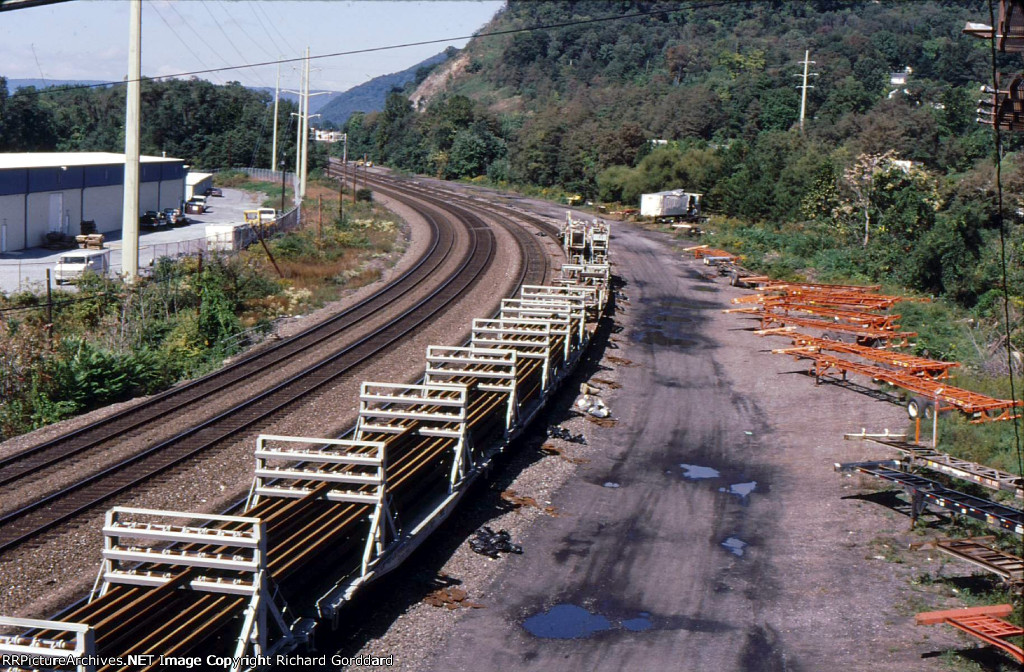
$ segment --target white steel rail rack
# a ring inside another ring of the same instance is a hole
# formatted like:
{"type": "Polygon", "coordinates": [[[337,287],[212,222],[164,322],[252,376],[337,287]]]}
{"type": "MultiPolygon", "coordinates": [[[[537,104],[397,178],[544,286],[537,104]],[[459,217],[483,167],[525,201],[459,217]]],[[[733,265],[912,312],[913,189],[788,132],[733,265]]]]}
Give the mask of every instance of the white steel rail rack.
{"type": "Polygon", "coordinates": [[[322,496],[329,501],[368,505],[373,507],[369,522],[369,529],[362,556],[361,568],[364,574],[373,558],[382,553],[387,539],[396,537],[397,532],[386,491],[386,443],[378,442],[269,435],[260,435],[257,439],[255,475],[246,508],[251,509],[264,497],[280,497],[300,499],[308,496],[324,484],[330,484],[322,496]]]}
{"type": "MultiPolygon", "coordinates": [[[[248,503],[250,510],[261,510],[263,499],[322,499],[362,507],[369,525],[352,540],[362,544],[362,559],[315,602],[317,618],[335,620],[339,609],[362,585],[394,569],[445,520],[470,485],[548,402],[551,391],[571,371],[589,340],[586,324],[587,307],[602,308],[607,294],[607,266],[586,265],[566,272],[585,284],[524,287],[520,298],[503,301],[498,319],[474,319],[468,347],[429,346],[423,385],[363,382],[358,420],[351,440],[264,435],[257,439],[255,472],[248,503]],[[389,498],[388,446],[407,447],[415,435],[439,439],[452,457],[446,492],[437,493],[434,500],[417,505],[403,530],[389,498]]],[[[114,587],[210,593],[238,600],[231,623],[242,621],[235,643],[236,662],[291,649],[307,638],[314,621],[291,614],[289,627],[270,577],[265,522],[259,518],[117,507],[108,512],[104,529],[103,563],[90,600],[106,600],[114,587]],[[271,641],[272,629],[281,635],[271,641]]],[[[96,646],[95,631],[86,624],[1,618],[0,625],[26,629],[20,635],[0,636],[0,654],[33,653],[56,660],[69,651],[84,671],[96,646]]]]}
{"type": "Polygon", "coordinates": [[[80,672],[93,672],[96,668],[93,659],[95,655],[93,628],[84,624],[47,620],[0,617],[0,629],[16,628],[19,634],[0,634],[0,648],[4,655],[27,659],[24,666],[12,666],[11,669],[58,670],[74,669],[80,672]],[[27,660],[36,660],[30,666],[27,660]]]}
{"type": "MultiPolygon", "coordinates": [[[[257,518],[122,507],[114,507],[107,512],[103,532],[104,537],[103,560],[90,600],[102,597],[115,585],[130,585],[157,588],[177,581],[183,570],[189,570],[183,585],[192,591],[249,597],[234,653],[236,660],[248,655],[264,656],[272,652],[268,645],[268,616],[283,637],[276,641],[273,650],[290,645],[292,634],[272,596],[266,564],[266,532],[264,523],[257,518]],[[192,524],[198,519],[205,524],[192,524]]],[[[239,664],[233,670],[243,669],[239,664]]]]}
{"type": "Polygon", "coordinates": [[[427,347],[426,366],[424,381],[427,385],[458,382],[460,378],[471,376],[477,380],[476,388],[481,391],[502,393],[508,395],[506,406],[505,427],[505,438],[518,421],[517,370],[518,356],[515,350],[472,347],[432,346],[427,347]]]}
{"type": "Polygon", "coordinates": [[[422,436],[445,438],[456,440],[453,447],[454,454],[449,479],[451,490],[465,475],[466,464],[473,458],[469,454],[472,448],[468,424],[469,386],[465,384],[427,384],[413,385],[373,382],[364,382],[361,387],[360,398],[360,408],[355,433],[356,439],[361,440],[371,433],[401,434],[411,430],[422,436]]]}

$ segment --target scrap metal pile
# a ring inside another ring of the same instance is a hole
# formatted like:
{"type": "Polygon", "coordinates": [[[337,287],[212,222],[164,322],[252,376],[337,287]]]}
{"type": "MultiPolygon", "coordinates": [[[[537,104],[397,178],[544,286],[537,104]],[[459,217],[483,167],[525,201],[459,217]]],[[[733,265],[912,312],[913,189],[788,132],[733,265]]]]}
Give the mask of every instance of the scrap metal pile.
{"type": "MultiPolygon", "coordinates": [[[[360,387],[358,424],[343,439],[260,435],[255,448],[255,473],[247,504],[238,516],[115,507],[108,512],[103,529],[102,567],[89,601],[52,621],[0,617],[0,656],[24,656],[25,665],[4,657],[6,669],[143,670],[161,668],[161,656],[217,656],[232,670],[266,667],[271,657],[307,643],[318,624],[335,622],[341,607],[365,584],[396,568],[450,513],[469,486],[545,407],[553,392],[572,371],[588,346],[595,321],[603,314],[610,287],[607,226],[596,224],[585,229],[583,250],[573,249],[575,263],[564,266],[556,285],[523,285],[518,298],[504,300],[496,317],[473,320],[470,342],[462,347],[428,346],[424,379],[417,385],[367,381],[360,387]]],[[[500,532],[477,538],[473,543],[489,554],[521,550],[500,532]]]]}

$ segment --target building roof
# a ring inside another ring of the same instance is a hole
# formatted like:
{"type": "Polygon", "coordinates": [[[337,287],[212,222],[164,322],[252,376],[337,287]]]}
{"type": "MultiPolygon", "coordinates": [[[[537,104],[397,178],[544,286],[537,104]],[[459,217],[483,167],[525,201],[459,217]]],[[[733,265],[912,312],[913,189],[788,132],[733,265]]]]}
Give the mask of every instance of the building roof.
{"type": "MultiPolygon", "coordinates": [[[[97,165],[125,164],[125,154],[105,152],[39,152],[37,153],[0,153],[0,169],[40,168],[51,167],[97,165]]],[[[139,160],[143,163],[181,162],[183,159],[168,157],[141,156],[139,160]]]]}
{"type": "Polygon", "coordinates": [[[212,177],[213,173],[192,172],[188,172],[185,179],[186,185],[191,185],[193,186],[198,184],[204,180],[212,177]]]}

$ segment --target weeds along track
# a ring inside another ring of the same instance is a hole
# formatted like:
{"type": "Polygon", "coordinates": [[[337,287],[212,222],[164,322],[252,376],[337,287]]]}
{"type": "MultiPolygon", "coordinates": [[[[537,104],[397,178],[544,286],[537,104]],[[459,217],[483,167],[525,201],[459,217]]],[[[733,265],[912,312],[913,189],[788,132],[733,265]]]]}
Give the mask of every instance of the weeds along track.
{"type": "Polygon", "coordinates": [[[170,424],[174,416],[190,414],[196,405],[217,396],[229,395],[232,388],[240,383],[250,384],[255,374],[264,374],[307,352],[314,346],[330,347],[330,341],[344,334],[359,322],[380,311],[398,298],[413,292],[453,253],[455,239],[452,228],[440,225],[430,212],[421,212],[428,221],[431,238],[426,250],[408,271],[373,295],[310,329],[262,350],[248,355],[206,376],[163,392],[142,403],[40,444],[0,459],[0,486],[7,486],[31,475],[81,456],[85,459],[99,447],[110,441],[120,439],[159,420],[170,424]]]}
{"type": "MultiPolygon", "coordinates": [[[[443,199],[389,185],[381,191],[419,212],[432,226],[432,239],[426,254],[406,273],[383,290],[324,323],[196,381],[157,396],[137,406],[0,462],[0,483],[5,484],[7,502],[15,500],[21,484],[35,481],[41,472],[74,459],[75,470],[90,461],[90,456],[134,433],[148,432],[155,426],[169,426],[171,418],[188,418],[183,429],[144,441],[130,456],[100,470],[94,470],[54,491],[19,502],[18,508],[0,515],[0,552],[9,549],[211,448],[273,420],[358,365],[390,347],[466,294],[483,276],[495,254],[495,237],[473,205],[455,206],[443,199]],[[288,362],[301,359],[316,350],[316,361],[213,413],[208,410],[212,400],[227,397],[288,362]],[[395,311],[394,302],[413,298],[417,300],[382,325],[369,331],[354,329],[370,317],[395,311]],[[457,267],[450,273],[440,273],[439,268],[457,267]]],[[[546,273],[546,259],[531,236],[519,230],[516,240],[524,260],[519,283],[532,282],[546,273]]],[[[520,228],[504,224],[510,231],[520,228]]]]}
{"type": "MultiPolygon", "coordinates": [[[[90,599],[47,621],[0,617],[0,626],[19,629],[16,635],[0,635],[0,651],[70,651],[99,663],[97,671],[162,669],[161,655],[196,655],[212,667],[209,656],[234,656],[234,670],[265,668],[269,656],[310,646],[319,631],[336,625],[339,614],[365,586],[399,567],[448,517],[473,485],[538,417],[585,356],[598,321],[603,317],[611,281],[608,264],[602,261],[603,273],[585,277],[570,268],[546,286],[522,286],[547,275],[547,262],[539,236],[508,218],[461,204],[448,206],[477,233],[479,243],[497,239],[485,226],[484,217],[509,230],[523,259],[516,282],[518,298],[504,298],[493,318],[473,318],[465,346],[428,345],[422,383],[362,382],[358,395],[359,419],[343,440],[262,434],[255,440],[253,483],[245,508],[237,516],[119,507],[108,510],[103,527],[102,569],[90,599]]],[[[494,293],[470,308],[489,309],[494,293]]]]}

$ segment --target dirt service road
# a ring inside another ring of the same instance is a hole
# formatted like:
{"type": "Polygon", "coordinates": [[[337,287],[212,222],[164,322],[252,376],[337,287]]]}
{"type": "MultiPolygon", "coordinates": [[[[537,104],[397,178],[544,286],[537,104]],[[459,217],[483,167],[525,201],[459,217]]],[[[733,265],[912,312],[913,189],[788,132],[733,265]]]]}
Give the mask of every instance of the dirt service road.
{"type": "Polygon", "coordinates": [[[623,387],[602,392],[620,422],[610,429],[587,424],[593,459],[551,499],[562,515],[537,522],[524,539],[525,555],[502,557],[503,568],[494,583],[478,594],[489,608],[462,612],[430,665],[430,669],[697,670],[941,670],[931,653],[961,646],[955,635],[940,628],[914,628],[911,603],[934,609],[946,607],[943,596],[912,589],[908,578],[937,565],[937,560],[918,553],[919,565],[895,564],[878,555],[880,545],[905,543],[907,519],[859,496],[873,485],[833,473],[832,462],[885,457],[882,451],[842,439],[843,432],[905,428],[905,412],[898,406],[832,385],[815,386],[804,364],[767,351],[788,344],[782,339],[761,339],[748,331],[755,323],[746,316],[722,314],[730,298],[746,292],[703,276],[710,269],[681,255],[681,246],[666,236],[616,224],[612,244],[615,273],[627,282],[614,320],[624,328],[614,339],[620,348],[607,350],[598,377],[612,378],[623,387]]]}

